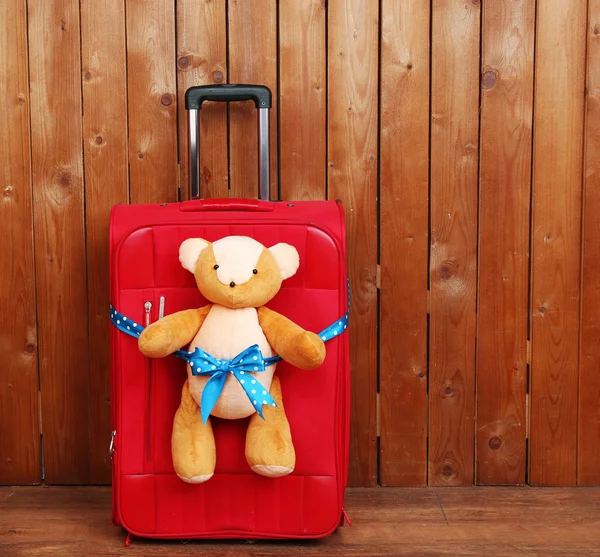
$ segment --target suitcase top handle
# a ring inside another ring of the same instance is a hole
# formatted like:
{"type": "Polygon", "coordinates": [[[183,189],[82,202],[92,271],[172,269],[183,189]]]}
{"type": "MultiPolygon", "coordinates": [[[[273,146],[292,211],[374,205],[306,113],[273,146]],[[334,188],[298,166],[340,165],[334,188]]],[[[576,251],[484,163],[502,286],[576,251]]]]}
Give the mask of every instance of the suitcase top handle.
{"type": "Polygon", "coordinates": [[[272,106],[272,93],[268,87],[261,85],[234,84],[198,86],[189,88],[185,94],[185,106],[189,113],[189,127],[190,187],[191,198],[196,199],[200,197],[200,127],[198,121],[199,111],[204,101],[229,102],[253,100],[258,111],[259,190],[259,198],[263,200],[269,200],[269,187],[270,183],[269,168],[270,157],[269,150],[269,111],[272,106]]]}
{"type": "Polygon", "coordinates": [[[219,85],[196,86],[188,89],[185,94],[185,106],[187,110],[196,109],[201,109],[203,101],[231,102],[253,100],[257,109],[262,108],[270,109],[272,106],[272,93],[268,87],[261,85],[235,84],[223,84],[219,85]]]}

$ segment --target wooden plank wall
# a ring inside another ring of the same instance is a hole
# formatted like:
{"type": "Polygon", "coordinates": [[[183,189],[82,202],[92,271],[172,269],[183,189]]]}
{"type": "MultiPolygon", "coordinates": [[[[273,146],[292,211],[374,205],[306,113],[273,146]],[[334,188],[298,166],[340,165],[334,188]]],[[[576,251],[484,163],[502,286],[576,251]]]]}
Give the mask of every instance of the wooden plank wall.
{"type": "Polygon", "coordinates": [[[428,375],[427,349],[428,217],[430,69],[429,47],[430,5],[418,0],[400,3],[390,0],[382,3],[381,40],[381,94],[380,173],[381,192],[380,237],[381,281],[380,314],[380,478],[382,485],[424,485],[427,480],[427,391],[428,375]],[[397,102],[398,96],[406,101],[397,102]]]}
{"type": "Polygon", "coordinates": [[[0,431],[0,479],[17,483],[34,483],[39,480],[40,468],[38,401],[38,351],[35,305],[35,280],[32,229],[32,206],[27,33],[27,17],[25,1],[0,5],[0,20],[11,23],[0,26],[0,64],[3,69],[0,75],[0,98],[4,99],[5,109],[0,112],[0,178],[3,197],[0,206],[0,225],[6,242],[1,251],[1,259],[4,272],[0,281],[0,348],[3,362],[0,389],[0,424],[7,424],[0,431]]]}
{"type": "Polygon", "coordinates": [[[45,476],[50,483],[89,483],[90,477],[90,392],[87,283],[82,138],[82,99],[79,3],[75,0],[59,0],[52,2],[28,0],[30,114],[34,214],[33,229],[34,237],[39,369],[45,476]]]}
{"type": "Polygon", "coordinates": [[[578,388],[581,238],[582,155],[583,149],[586,36],[586,12],[584,3],[562,0],[552,5],[543,2],[538,6],[534,100],[533,188],[531,254],[532,259],[531,312],[531,438],[529,467],[531,483],[537,485],[575,485],[577,466],[578,388]],[[562,37],[563,48],[556,52],[556,36],[562,37]],[[563,85],[556,88],[558,78],[563,85]]]}
{"type": "Polygon", "coordinates": [[[535,1],[530,0],[522,2],[483,3],[482,24],[480,155],[480,183],[479,256],[477,383],[476,475],[478,483],[523,484],[526,477],[526,422],[529,265],[529,237],[530,217],[533,87],[533,68],[535,1]]]}
{"type": "Polygon", "coordinates": [[[464,485],[472,482],[474,461],[474,424],[475,346],[477,274],[477,203],[480,7],[479,2],[456,2],[452,0],[434,0],[432,4],[432,29],[440,29],[431,35],[431,111],[430,184],[431,192],[430,215],[430,290],[431,294],[429,364],[429,483],[433,485],[464,485]]]}
{"type": "MultiPolygon", "coordinates": [[[[351,334],[352,387],[349,480],[352,485],[461,485],[482,484],[600,485],[600,284],[598,280],[600,187],[600,0],[429,0],[178,0],[169,3],[156,0],[19,0],[0,5],[0,92],[6,106],[0,117],[2,271],[0,282],[0,483],[109,483],[110,389],[108,346],[108,217],[112,204],[188,199],[187,116],[182,102],[186,87],[199,84],[258,82],[271,86],[275,100],[271,116],[271,198],[342,200],[347,213],[349,273],[353,287],[351,334]]],[[[202,193],[205,197],[256,196],[256,123],[251,103],[227,106],[209,102],[201,111],[202,193]]]]}
{"type": "Polygon", "coordinates": [[[588,26],[586,31],[587,45],[586,122],[585,136],[583,222],[583,250],[582,273],[581,335],[580,358],[581,366],[579,406],[578,481],[580,485],[598,485],[600,473],[600,414],[597,409],[600,396],[600,302],[600,221],[598,217],[600,210],[600,0],[591,0],[589,4],[588,26]]]}

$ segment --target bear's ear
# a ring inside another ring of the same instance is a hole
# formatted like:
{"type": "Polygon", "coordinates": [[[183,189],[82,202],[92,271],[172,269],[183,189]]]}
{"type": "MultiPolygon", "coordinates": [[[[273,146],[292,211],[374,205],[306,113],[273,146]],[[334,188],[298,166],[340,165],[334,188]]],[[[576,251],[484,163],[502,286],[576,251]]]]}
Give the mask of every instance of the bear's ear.
{"type": "Polygon", "coordinates": [[[182,243],[179,249],[179,259],[183,267],[190,272],[194,273],[197,261],[201,252],[210,245],[210,243],[200,238],[190,238],[182,243]]]}
{"type": "Polygon", "coordinates": [[[280,243],[273,246],[269,249],[277,262],[283,279],[289,278],[295,274],[299,266],[299,255],[295,247],[284,243],[280,243]]]}

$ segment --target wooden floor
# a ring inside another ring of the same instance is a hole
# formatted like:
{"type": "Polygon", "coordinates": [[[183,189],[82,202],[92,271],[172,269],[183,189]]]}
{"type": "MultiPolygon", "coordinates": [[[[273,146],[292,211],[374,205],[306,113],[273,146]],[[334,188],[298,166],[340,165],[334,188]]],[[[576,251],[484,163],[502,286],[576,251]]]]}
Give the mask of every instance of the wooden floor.
{"type": "Polygon", "coordinates": [[[482,488],[399,489],[395,488],[349,489],[345,505],[354,525],[341,529],[325,540],[304,542],[218,542],[192,541],[186,544],[170,541],[149,541],[133,537],[130,548],[124,548],[124,532],[110,523],[110,487],[16,487],[0,489],[0,557],[38,556],[146,556],[209,555],[280,557],[291,555],[439,556],[541,556],[600,556],[600,489],[482,488]]]}

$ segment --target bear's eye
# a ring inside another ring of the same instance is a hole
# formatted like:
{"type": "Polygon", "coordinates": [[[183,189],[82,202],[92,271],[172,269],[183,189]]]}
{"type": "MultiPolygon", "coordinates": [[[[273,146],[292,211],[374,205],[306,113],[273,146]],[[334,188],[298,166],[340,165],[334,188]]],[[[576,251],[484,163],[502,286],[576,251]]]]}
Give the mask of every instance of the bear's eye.
{"type": "Polygon", "coordinates": [[[257,269],[253,269],[253,274],[257,274],[258,273],[257,269]]]}
{"type": "Polygon", "coordinates": [[[219,265],[217,264],[216,265],[215,263],[214,268],[216,271],[219,267],[219,265]]]}

